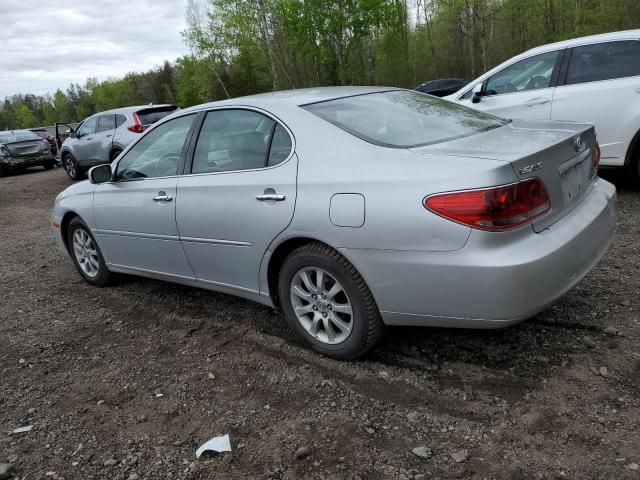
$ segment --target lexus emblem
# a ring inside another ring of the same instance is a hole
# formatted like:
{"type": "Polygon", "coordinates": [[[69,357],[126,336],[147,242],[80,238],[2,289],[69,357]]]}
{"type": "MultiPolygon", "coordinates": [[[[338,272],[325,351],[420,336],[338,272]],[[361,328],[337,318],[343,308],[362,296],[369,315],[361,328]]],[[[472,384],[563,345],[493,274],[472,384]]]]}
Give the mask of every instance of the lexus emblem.
{"type": "Polygon", "coordinates": [[[574,145],[577,152],[578,152],[582,151],[584,147],[584,143],[582,138],[583,137],[579,136],[575,138],[574,145]]]}

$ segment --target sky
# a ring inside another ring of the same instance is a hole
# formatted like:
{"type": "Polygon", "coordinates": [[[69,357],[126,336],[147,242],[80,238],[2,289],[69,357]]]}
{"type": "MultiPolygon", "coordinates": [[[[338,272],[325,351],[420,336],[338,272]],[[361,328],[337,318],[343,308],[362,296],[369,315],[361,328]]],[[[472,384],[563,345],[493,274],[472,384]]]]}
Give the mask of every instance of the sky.
{"type": "Polygon", "coordinates": [[[182,40],[181,33],[185,28],[184,17],[187,0],[0,0],[0,99],[19,93],[52,94],[59,88],[64,91],[72,83],[84,84],[87,78],[92,77],[102,80],[112,77],[119,78],[132,71],[141,72],[188,53],[188,49],[182,40]]]}

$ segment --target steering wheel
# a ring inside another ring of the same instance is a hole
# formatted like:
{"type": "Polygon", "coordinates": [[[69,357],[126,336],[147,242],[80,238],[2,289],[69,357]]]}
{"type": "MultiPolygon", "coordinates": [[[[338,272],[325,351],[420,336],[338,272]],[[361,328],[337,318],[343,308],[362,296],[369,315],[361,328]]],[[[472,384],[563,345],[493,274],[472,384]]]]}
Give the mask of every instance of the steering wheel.
{"type": "Polygon", "coordinates": [[[531,78],[527,83],[524,90],[531,90],[545,88],[548,86],[548,79],[541,75],[536,75],[531,78]]]}
{"type": "Polygon", "coordinates": [[[180,156],[178,153],[170,152],[160,157],[155,163],[154,166],[154,172],[155,176],[160,177],[175,175],[176,174],[176,170],[180,156]]]}

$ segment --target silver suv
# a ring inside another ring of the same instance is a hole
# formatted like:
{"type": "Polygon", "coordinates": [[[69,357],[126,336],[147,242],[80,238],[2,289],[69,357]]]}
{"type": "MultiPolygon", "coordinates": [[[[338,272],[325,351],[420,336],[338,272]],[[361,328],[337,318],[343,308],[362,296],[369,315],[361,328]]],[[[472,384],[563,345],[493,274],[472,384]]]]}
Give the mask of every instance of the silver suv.
{"type": "Polygon", "coordinates": [[[120,108],[94,114],[83,121],[74,129],[70,128],[69,136],[62,145],[60,157],[67,174],[74,180],[80,180],[84,178],[87,170],[95,165],[110,163],[149,126],[178,109],[175,105],[150,105],[120,108]]]}

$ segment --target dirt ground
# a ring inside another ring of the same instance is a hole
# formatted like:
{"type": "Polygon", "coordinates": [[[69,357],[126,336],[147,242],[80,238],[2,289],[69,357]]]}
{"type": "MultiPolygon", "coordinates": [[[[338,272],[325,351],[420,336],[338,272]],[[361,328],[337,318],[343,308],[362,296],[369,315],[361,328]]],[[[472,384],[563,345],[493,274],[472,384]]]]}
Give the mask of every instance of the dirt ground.
{"type": "Polygon", "coordinates": [[[35,171],[0,179],[0,464],[8,462],[19,479],[415,479],[462,478],[485,479],[640,479],[640,245],[640,190],[619,184],[619,217],[614,245],[602,263],[578,286],[553,307],[521,325],[501,331],[475,331],[416,328],[389,329],[380,345],[360,361],[345,363],[321,357],[300,346],[274,311],[230,296],[133,277],[123,277],[117,286],[99,290],[84,283],[69,259],[55,248],[48,217],[56,194],[70,184],[63,170],[35,171]],[[196,459],[195,450],[209,438],[229,432],[233,453],[196,459]],[[29,433],[13,433],[15,428],[34,425],[29,433]],[[423,459],[412,452],[422,446],[423,459]]]}

